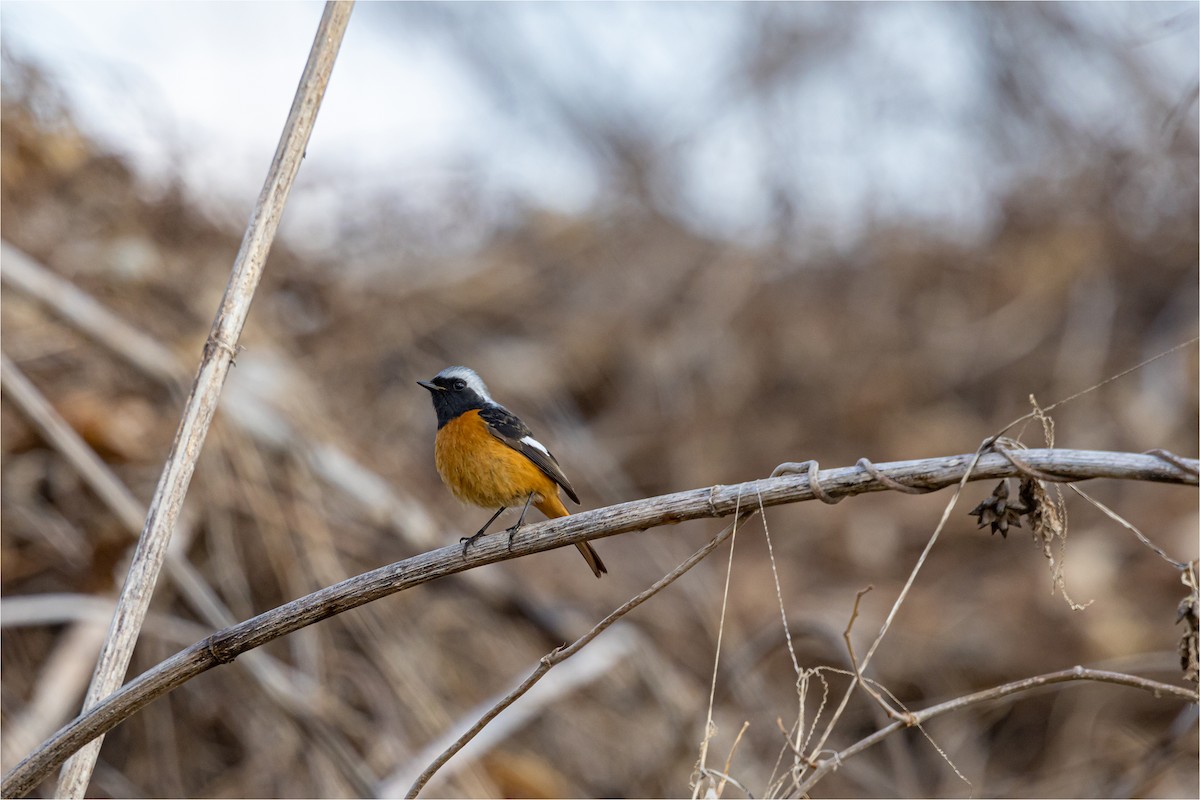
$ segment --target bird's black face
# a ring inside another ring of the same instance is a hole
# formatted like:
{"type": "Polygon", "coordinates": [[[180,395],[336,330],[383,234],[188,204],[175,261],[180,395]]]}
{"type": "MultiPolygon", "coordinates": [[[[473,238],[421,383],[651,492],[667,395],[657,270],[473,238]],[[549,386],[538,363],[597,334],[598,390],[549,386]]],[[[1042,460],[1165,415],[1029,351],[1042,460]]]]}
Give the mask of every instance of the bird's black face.
{"type": "Polygon", "coordinates": [[[430,391],[437,418],[439,428],[469,410],[485,408],[488,399],[479,393],[473,385],[474,382],[457,375],[440,373],[430,381],[418,381],[417,383],[430,391]]]}

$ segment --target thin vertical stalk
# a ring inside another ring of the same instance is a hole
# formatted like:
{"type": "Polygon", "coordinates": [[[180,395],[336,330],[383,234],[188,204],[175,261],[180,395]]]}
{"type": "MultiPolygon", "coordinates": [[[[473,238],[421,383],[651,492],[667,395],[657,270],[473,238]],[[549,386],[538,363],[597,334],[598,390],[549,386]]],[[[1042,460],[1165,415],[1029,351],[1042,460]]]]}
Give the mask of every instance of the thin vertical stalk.
{"type": "MultiPolygon", "coordinates": [[[[227,375],[289,193],[302,160],[354,3],[332,1],[327,3],[276,152],[241,245],[222,302],[215,319],[172,448],[161,475],[84,703],[85,712],[116,690],[124,679],[168,546],[227,375]]],[[[103,739],[98,737],[65,762],[55,797],[82,798],[89,784],[103,739]]]]}

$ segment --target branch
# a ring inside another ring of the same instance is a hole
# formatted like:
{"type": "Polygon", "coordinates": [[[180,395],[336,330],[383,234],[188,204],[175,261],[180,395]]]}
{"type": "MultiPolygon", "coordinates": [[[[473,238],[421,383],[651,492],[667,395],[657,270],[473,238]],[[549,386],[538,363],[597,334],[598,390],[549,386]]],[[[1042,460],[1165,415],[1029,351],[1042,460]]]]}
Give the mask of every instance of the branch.
{"type": "MultiPolygon", "coordinates": [[[[328,2],[276,152],[233,267],[230,279],[215,319],[171,451],[160,478],[83,706],[90,710],[115,690],[123,680],[165,557],[165,553],[237,347],[237,343],[289,193],[297,173],[352,9],[352,3],[328,2]]],[[[55,796],[81,798],[87,789],[103,738],[95,738],[66,764],[55,796]]]]}
{"type": "MultiPolygon", "coordinates": [[[[483,537],[463,557],[461,545],[453,544],[348,579],[218,632],[152,668],[61,729],[6,775],[0,790],[5,797],[27,795],[57,766],[89,741],[105,733],[152,701],[205,671],[296,630],[389,595],[457,572],[580,542],[689,520],[729,516],[751,496],[765,507],[811,500],[821,495],[831,498],[895,489],[895,483],[937,490],[961,482],[976,453],[946,457],[815,471],[815,483],[808,474],[788,475],[731,485],[721,485],[639,500],[526,526],[510,545],[506,533],[483,537]]],[[[1021,463],[1038,470],[1048,479],[1067,482],[1106,477],[1196,486],[1200,462],[1172,456],[1058,449],[1022,450],[1021,463]]],[[[987,480],[1023,474],[1005,455],[992,452],[980,456],[969,480],[987,480]]]]}
{"type": "MultiPolygon", "coordinates": [[[[493,719],[523,696],[555,666],[573,656],[622,617],[668,586],[691,569],[736,531],[740,523],[748,519],[757,508],[737,514],[734,521],[720,532],[707,544],[686,559],[669,573],[616,609],[571,645],[558,648],[541,659],[538,666],[525,681],[492,706],[465,732],[439,754],[413,781],[405,796],[409,799],[415,798],[438,770],[460,751],[493,719]]],[[[386,797],[398,795],[400,781],[393,777],[383,784],[378,796],[386,797]]]]}
{"type": "MultiPolygon", "coordinates": [[[[271,447],[279,446],[281,435],[276,431],[268,433],[249,421],[262,413],[271,413],[285,431],[281,436],[290,452],[305,463],[328,484],[365,507],[371,516],[388,520],[398,533],[415,548],[434,546],[435,524],[420,502],[404,494],[357,461],[337,444],[307,436],[298,420],[268,394],[257,390],[222,397],[225,417],[248,436],[271,447]],[[269,411],[264,412],[260,405],[269,405],[269,411]]],[[[0,282],[38,302],[55,317],[132,365],[136,369],[182,395],[189,371],[177,357],[155,337],[134,326],[68,280],[61,277],[7,241],[0,241],[0,282]]],[[[135,533],[140,532],[145,515],[139,513],[135,533]]]]}
{"type": "Polygon", "coordinates": [[[814,765],[815,769],[795,790],[795,796],[805,796],[819,780],[829,772],[836,769],[848,758],[862,752],[897,731],[908,727],[921,725],[938,716],[961,710],[970,706],[1057,683],[1080,681],[1094,681],[1138,688],[1157,697],[1165,696],[1193,703],[1200,701],[1200,697],[1195,690],[1127,674],[1093,669],[1077,666],[1071,669],[1030,677],[957,698],[907,715],[904,720],[897,721],[877,731],[843,750],[834,753],[814,765]]]}
{"type": "MultiPolygon", "coordinates": [[[[133,539],[139,536],[147,511],[123,483],[0,349],[0,388],[31,421],[45,440],[69,462],[125,526],[133,539]]],[[[309,682],[300,680],[264,650],[247,654],[249,673],[285,712],[318,726],[325,724],[329,703],[309,682]]],[[[164,567],[181,593],[206,624],[182,639],[183,643],[214,628],[223,628],[235,623],[236,619],[187,559],[175,548],[167,547],[164,567]]],[[[93,639],[85,634],[96,629],[91,620],[78,623],[76,630],[66,635],[66,641],[86,643],[92,650],[78,653],[79,660],[87,662],[87,671],[78,675],[78,685],[69,690],[59,681],[57,694],[64,706],[73,704],[89,679],[107,630],[104,624],[93,639]]],[[[72,708],[64,707],[61,712],[38,722],[46,728],[14,752],[7,737],[5,756],[17,756],[66,721],[72,708]]],[[[105,621],[110,620],[115,608],[115,601],[101,601],[106,606],[105,621]]],[[[44,697],[50,694],[39,685],[37,694],[44,697]]],[[[4,601],[5,614],[9,612],[10,597],[4,601]]],[[[37,600],[47,596],[35,595],[24,600],[37,600]]],[[[142,630],[152,624],[146,621],[142,630]]]]}
{"type": "Polygon", "coordinates": [[[49,271],[30,256],[7,241],[0,243],[0,279],[11,288],[53,310],[61,318],[70,322],[73,327],[124,358],[142,372],[173,388],[179,386],[181,393],[188,374],[171,351],[157,339],[145,333],[109,310],[71,282],[49,271]]]}
{"type": "Polygon", "coordinates": [[[31,421],[44,438],[76,469],[85,482],[118,518],[124,526],[136,535],[141,529],[146,515],[145,508],[78,433],[59,414],[5,353],[0,350],[0,388],[31,421]]]}

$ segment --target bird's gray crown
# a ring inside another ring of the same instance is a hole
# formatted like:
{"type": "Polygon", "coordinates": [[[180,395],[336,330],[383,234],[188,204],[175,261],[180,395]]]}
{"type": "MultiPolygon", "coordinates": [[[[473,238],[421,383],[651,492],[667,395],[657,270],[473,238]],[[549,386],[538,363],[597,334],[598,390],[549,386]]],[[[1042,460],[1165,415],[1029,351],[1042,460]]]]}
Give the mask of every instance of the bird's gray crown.
{"type": "Polygon", "coordinates": [[[447,382],[456,379],[460,379],[466,382],[468,388],[472,390],[484,400],[490,403],[495,403],[482,379],[472,369],[462,366],[451,366],[442,370],[435,376],[434,381],[438,383],[440,378],[447,382]]]}

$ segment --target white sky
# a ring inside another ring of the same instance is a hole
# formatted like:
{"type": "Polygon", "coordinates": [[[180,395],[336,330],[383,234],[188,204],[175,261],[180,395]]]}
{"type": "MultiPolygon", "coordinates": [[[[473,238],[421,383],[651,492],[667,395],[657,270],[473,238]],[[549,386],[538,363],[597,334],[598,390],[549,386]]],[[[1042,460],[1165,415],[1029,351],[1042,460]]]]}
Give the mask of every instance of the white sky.
{"type": "MultiPolygon", "coordinates": [[[[973,55],[967,38],[938,4],[851,5],[864,17],[859,39],[878,57],[857,75],[845,75],[845,62],[814,66],[804,77],[802,101],[772,117],[785,123],[766,133],[752,111],[713,94],[713,81],[738,29],[732,22],[745,9],[738,4],[578,4],[490,4],[482,13],[504,15],[515,53],[532,60],[549,83],[635,114],[647,113],[689,153],[681,182],[695,223],[730,235],[753,235],[770,211],[763,178],[784,174],[832,225],[849,227],[868,212],[894,210],[968,231],[987,219],[986,199],[1004,170],[981,165],[982,154],[957,119],[973,114],[973,55]],[[879,114],[879,104],[903,104],[908,91],[939,98],[946,118],[917,114],[910,120],[879,114]],[[868,97],[852,91],[856,83],[875,87],[868,97]]],[[[6,44],[56,75],[84,127],[151,176],[180,173],[195,196],[211,207],[228,207],[240,222],[259,190],[323,7],[314,2],[4,2],[0,7],[0,25],[6,44]]],[[[363,195],[401,191],[436,202],[442,186],[466,169],[486,185],[568,212],[585,210],[596,198],[599,176],[536,117],[501,105],[441,40],[418,26],[408,26],[389,4],[362,2],[354,11],[289,212],[292,225],[319,239],[336,235],[321,228],[319,207],[350,187],[363,195]]],[[[1161,48],[1165,74],[1182,88],[1195,78],[1195,5],[1145,5],[1121,16],[1109,6],[1098,15],[1147,26],[1147,48],[1161,48]],[[1180,16],[1182,32],[1159,34],[1159,20],[1180,16]]],[[[1104,79],[1081,74],[1063,87],[1107,115],[1104,79]]],[[[813,15],[844,13],[847,8],[812,4],[802,10],[813,15]]]]}

